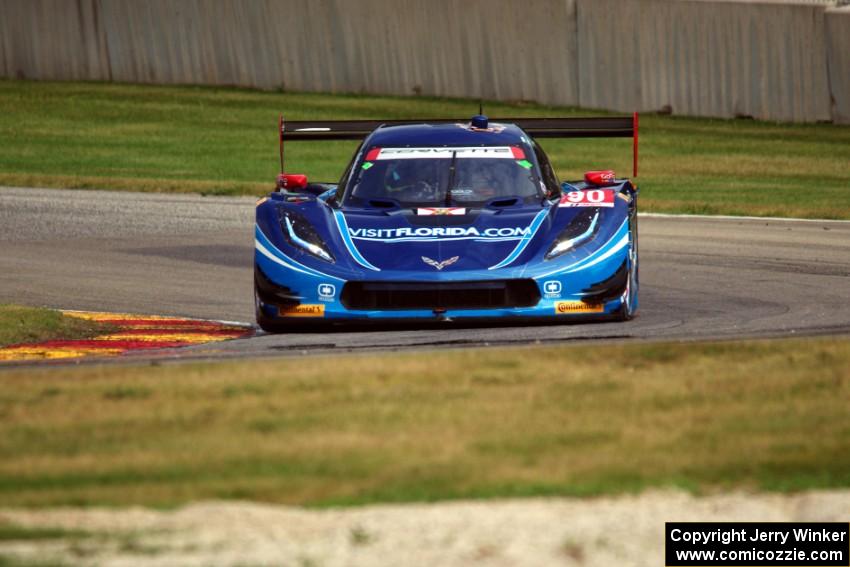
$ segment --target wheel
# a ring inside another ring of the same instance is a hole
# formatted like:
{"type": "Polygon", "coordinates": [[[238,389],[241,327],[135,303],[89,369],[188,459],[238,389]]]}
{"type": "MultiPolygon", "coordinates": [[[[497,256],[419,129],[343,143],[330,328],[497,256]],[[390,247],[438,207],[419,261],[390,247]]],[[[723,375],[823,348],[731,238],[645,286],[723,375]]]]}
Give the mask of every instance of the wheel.
{"type": "Polygon", "coordinates": [[[257,324],[262,330],[268,333],[281,333],[287,331],[286,327],[279,322],[268,316],[263,313],[260,307],[260,303],[255,289],[254,297],[255,301],[255,316],[257,324]]]}
{"type": "Polygon", "coordinates": [[[630,251],[630,267],[627,284],[626,296],[626,300],[614,315],[614,320],[622,322],[630,320],[634,318],[637,306],[637,296],[639,285],[639,274],[637,234],[637,222],[635,217],[634,223],[632,243],[632,247],[630,251]]]}
{"type": "Polygon", "coordinates": [[[630,320],[634,318],[634,313],[629,306],[630,302],[628,299],[627,302],[621,305],[621,306],[613,315],[613,320],[619,322],[625,322],[630,320]]]}
{"type": "Polygon", "coordinates": [[[278,334],[285,332],[286,328],[274,321],[273,321],[262,313],[257,313],[256,320],[259,327],[264,331],[268,333],[278,334]]]}
{"type": "Polygon", "coordinates": [[[614,314],[614,320],[622,322],[628,321],[634,318],[635,314],[634,297],[635,293],[632,282],[636,281],[635,268],[630,269],[628,286],[626,293],[626,300],[614,314]]]}

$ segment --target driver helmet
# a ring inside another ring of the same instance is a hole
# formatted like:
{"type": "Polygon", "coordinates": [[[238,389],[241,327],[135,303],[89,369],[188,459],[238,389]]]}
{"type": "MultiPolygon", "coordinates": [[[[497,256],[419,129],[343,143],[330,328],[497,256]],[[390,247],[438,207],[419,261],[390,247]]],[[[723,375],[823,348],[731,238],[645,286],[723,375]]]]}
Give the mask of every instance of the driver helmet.
{"type": "Polygon", "coordinates": [[[414,185],[419,181],[434,182],[436,171],[434,160],[428,159],[403,159],[396,162],[390,169],[388,173],[388,184],[394,188],[399,187],[414,185]]]}
{"type": "Polygon", "coordinates": [[[507,187],[511,186],[514,179],[514,173],[512,170],[512,163],[500,163],[494,160],[489,160],[485,163],[483,160],[479,163],[475,163],[471,169],[467,178],[468,184],[474,191],[482,192],[483,197],[497,196],[507,187]]]}

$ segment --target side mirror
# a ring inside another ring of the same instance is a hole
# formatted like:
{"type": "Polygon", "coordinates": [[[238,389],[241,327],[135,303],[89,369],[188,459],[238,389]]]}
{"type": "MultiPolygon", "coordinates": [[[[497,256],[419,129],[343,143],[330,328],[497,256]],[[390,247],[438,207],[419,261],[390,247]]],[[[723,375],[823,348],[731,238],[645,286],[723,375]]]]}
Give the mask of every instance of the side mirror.
{"type": "Polygon", "coordinates": [[[303,174],[279,174],[277,178],[276,187],[277,191],[282,191],[297,192],[302,189],[306,188],[308,183],[307,176],[303,174]]]}
{"type": "Polygon", "coordinates": [[[615,184],[616,180],[615,174],[613,170],[598,170],[596,171],[589,171],[585,173],[584,180],[589,184],[597,186],[606,186],[615,184]]]}

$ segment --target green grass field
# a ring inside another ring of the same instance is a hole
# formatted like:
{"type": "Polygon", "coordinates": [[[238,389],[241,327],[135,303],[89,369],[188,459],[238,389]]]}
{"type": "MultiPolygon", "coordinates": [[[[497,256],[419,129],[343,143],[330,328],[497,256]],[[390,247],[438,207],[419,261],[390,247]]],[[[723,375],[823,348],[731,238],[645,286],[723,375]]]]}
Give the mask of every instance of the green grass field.
{"type": "MultiPolygon", "coordinates": [[[[281,111],[289,119],[468,117],[477,111],[477,100],[284,93],[201,87],[164,87],[89,83],[55,83],[0,80],[0,185],[196,192],[208,194],[261,194],[270,190],[278,170],[276,120],[281,111]]],[[[643,211],[760,215],[850,219],[850,126],[774,124],[743,120],[693,119],[647,115],[641,118],[641,148],[640,181],[643,211]]],[[[625,175],[631,172],[630,140],[544,140],[561,178],[576,179],[589,169],[610,167],[625,175]]],[[[287,149],[288,171],[306,173],[315,180],[336,181],[356,145],[352,142],[290,144],[287,149]]],[[[485,111],[491,116],[544,116],[601,114],[578,109],[485,102],[485,111]]]]}
{"type": "Polygon", "coordinates": [[[15,305],[0,304],[0,347],[21,343],[35,342],[58,339],[77,339],[93,337],[109,330],[113,327],[104,324],[72,317],[66,317],[61,312],[49,309],[28,307],[15,305]]]}
{"type": "Polygon", "coordinates": [[[11,370],[0,373],[0,506],[127,505],[171,506],[199,499],[234,498],[314,506],[468,498],[546,495],[592,495],[673,486],[701,492],[733,488],[790,491],[850,485],[850,342],[847,337],[736,343],[576,346],[444,351],[375,356],[345,356],[244,362],[138,366],[110,365],[11,370]]]}

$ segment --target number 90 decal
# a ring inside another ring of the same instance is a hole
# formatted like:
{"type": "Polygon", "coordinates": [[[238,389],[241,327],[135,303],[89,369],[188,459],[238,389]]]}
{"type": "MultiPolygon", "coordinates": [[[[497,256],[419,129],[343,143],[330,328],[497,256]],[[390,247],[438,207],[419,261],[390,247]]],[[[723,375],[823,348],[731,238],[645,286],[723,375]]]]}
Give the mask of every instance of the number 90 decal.
{"type": "Polygon", "coordinates": [[[594,190],[575,191],[569,192],[562,196],[559,203],[559,207],[614,207],[615,192],[613,190],[601,189],[592,189],[594,190]]]}

